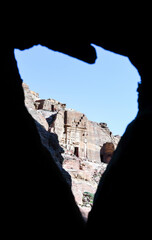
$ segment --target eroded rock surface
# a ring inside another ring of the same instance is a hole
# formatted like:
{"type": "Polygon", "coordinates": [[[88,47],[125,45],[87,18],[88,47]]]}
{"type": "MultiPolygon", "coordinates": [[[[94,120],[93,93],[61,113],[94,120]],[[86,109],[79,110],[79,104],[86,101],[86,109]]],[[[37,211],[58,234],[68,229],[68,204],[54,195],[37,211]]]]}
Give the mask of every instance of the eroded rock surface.
{"type": "Polygon", "coordinates": [[[25,96],[25,104],[29,112],[35,120],[36,125],[43,145],[49,150],[60,170],[71,187],[77,203],[84,217],[86,218],[92,206],[90,202],[84,199],[84,195],[86,192],[92,196],[94,196],[100,179],[107,166],[107,162],[101,162],[101,151],[109,141],[112,146],[114,151],[120,139],[120,136],[113,136],[106,123],[98,123],[89,121],[85,115],[72,109],[67,109],[65,104],[63,104],[53,99],[40,99],[38,94],[30,90],[27,84],[23,83],[23,87],[25,96]]]}

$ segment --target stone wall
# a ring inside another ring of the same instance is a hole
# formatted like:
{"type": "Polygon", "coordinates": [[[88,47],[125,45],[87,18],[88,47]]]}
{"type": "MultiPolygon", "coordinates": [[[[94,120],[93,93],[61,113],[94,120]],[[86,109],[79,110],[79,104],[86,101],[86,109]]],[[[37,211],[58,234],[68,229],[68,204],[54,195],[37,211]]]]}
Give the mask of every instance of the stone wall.
{"type": "Polygon", "coordinates": [[[120,136],[113,136],[111,132],[108,128],[106,124],[93,122],[88,120],[86,116],[82,113],[78,112],[74,110],[64,109],[66,110],[61,110],[56,113],[56,120],[55,118],[54,123],[52,126],[52,130],[50,131],[56,132],[59,137],[59,142],[66,152],[72,155],[76,155],[78,157],[82,158],[86,158],[90,161],[99,163],[100,161],[100,150],[104,143],[108,142],[112,142],[116,148],[117,145],[120,139],[120,136]]]}
{"type": "Polygon", "coordinates": [[[25,103],[29,112],[35,120],[42,144],[47,148],[53,157],[57,165],[71,187],[77,203],[83,215],[86,217],[91,209],[90,203],[84,203],[83,197],[86,192],[92,195],[95,194],[100,178],[107,167],[107,162],[105,161],[101,164],[101,151],[109,141],[115,150],[120,138],[119,136],[113,136],[106,123],[98,123],[90,121],[87,118],[83,113],[71,109],[67,109],[66,105],[52,99],[46,99],[48,100],[41,99],[32,91],[29,88],[25,83],[23,86],[25,97],[25,103]]]}
{"type": "Polygon", "coordinates": [[[100,151],[102,147],[106,142],[110,142],[116,147],[120,139],[120,136],[113,136],[106,123],[98,123],[87,120],[89,119],[83,113],[76,111],[72,109],[67,109],[65,104],[63,104],[53,99],[34,99],[33,92],[29,90],[26,84],[22,84],[25,90],[25,103],[33,117],[50,132],[55,133],[58,135],[59,142],[62,147],[66,153],[70,155],[74,155],[78,157],[86,159],[92,162],[100,163],[101,159],[100,158],[100,151]]]}

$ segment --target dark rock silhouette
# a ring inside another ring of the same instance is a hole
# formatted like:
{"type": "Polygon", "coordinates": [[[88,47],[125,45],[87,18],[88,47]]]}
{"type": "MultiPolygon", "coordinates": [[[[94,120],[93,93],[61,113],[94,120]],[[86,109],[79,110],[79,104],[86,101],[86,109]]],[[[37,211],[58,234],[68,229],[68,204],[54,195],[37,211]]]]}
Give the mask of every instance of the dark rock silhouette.
{"type": "MultiPolygon", "coordinates": [[[[29,237],[50,238],[66,237],[66,239],[71,239],[71,233],[74,232],[74,238],[83,237],[83,232],[89,236],[110,238],[111,236],[117,239],[127,237],[132,237],[136,238],[141,237],[148,238],[151,234],[150,220],[151,212],[151,160],[151,139],[148,138],[152,136],[152,103],[150,82],[151,70],[149,62],[150,37],[141,38],[138,36],[131,34],[123,40],[120,36],[116,35],[114,39],[107,39],[103,36],[100,40],[80,40],[76,42],[71,41],[35,40],[22,40],[19,38],[7,41],[3,44],[2,61],[4,62],[3,75],[4,88],[9,97],[2,108],[4,112],[2,122],[4,129],[2,137],[3,143],[1,155],[2,179],[2,196],[1,203],[3,214],[2,213],[3,224],[2,228],[7,236],[14,236],[18,239],[29,237]],[[14,48],[25,49],[37,44],[40,44],[54,50],[60,51],[93,64],[97,56],[94,49],[90,44],[92,43],[96,44],[114,52],[127,56],[137,69],[141,77],[141,82],[138,89],[139,95],[139,111],[137,116],[127,128],[100,182],[94,201],[93,207],[88,219],[88,222],[86,227],[74,199],[73,195],[69,186],[64,179],[46,148],[42,146],[34,121],[27,111],[24,105],[24,96],[22,87],[22,83],[14,56],[14,48]],[[24,123],[24,132],[20,130],[24,123]]],[[[142,30],[140,30],[140,36],[142,36],[142,30]]]]}
{"type": "Polygon", "coordinates": [[[67,228],[72,232],[76,231],[76,236],[78,233],[77,229],[83,232],[84,226],[84,221],[76,204],[70,187],[67,183],[49,152],[41,143],[40,137],[37,131],[35,123],[33,119],[28,112],[24,105],[24,98],[21,79],[18,73],[16,62],[14,58],[13,49],[10,49],[7,55],[5,69],[5,79],[8,85],[8,96],[10,97],[12,105],[9,108],[9,116],[5,114],[5,126],[7,126],[4,138],[5,143],[10,138],[9,150],[6,145],[2,152],[4,157],[2,162],[3,178],[3,201],[2,205],[3,215],[3,220],[5,231],[8,235],[13,235],[17,238],[25,238],[30,236],[36,238],[38,237],[43,239],[50,238],[54,235],[57,239],[61,236],[67,235],[67,240],[71,238],[71,233],[67,234],[67,228]],[[21,126],[23,129],[21,132],[21,126]]]}

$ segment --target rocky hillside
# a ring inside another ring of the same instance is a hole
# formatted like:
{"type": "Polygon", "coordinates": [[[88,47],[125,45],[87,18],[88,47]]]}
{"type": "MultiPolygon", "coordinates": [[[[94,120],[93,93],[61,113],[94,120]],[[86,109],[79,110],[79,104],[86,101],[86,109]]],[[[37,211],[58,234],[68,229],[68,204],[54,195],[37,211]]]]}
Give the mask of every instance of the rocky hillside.
{"type": "Polygon", "coordinates": [[[42,144],[47,148],[69,184],[72,188],[76,200],[84,216],[86,217],[92,206],[93,196],[95,192],[100,178],[107,166],[107,161],[101,162],[102,159],[111,159],[111,152],[105,152],[106,144],[112,144],[114,150],[120,140],[120,136],[114,136],[105,123],[97,123],[88,120],[84,113],[81,113],[72,109],[67,109],[66,105],[52,99],[40,99],[38,94],[30,90],[28,86],[23,82],[23,86],[25,97],[25,104],[29,112],[35,120],[36,125],[41,138],[42,144]],[[106,155],[101,157],[101,153],[106,155]]]}

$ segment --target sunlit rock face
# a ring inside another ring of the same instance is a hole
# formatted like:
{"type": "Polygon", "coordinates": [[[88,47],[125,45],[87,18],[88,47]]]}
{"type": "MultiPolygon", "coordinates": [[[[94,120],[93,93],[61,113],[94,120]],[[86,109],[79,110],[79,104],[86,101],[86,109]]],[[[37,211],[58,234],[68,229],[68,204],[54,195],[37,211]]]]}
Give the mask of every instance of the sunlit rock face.
{"type": "Polygon", "coordinates": [[[77,203],[83,215],[87,218],[88,214],[93,204],[88,201],[84,201],[84,196],[86,192],[93,195],[95,194],[99,181],[107,166],[110,160],[109,155],[112,156],[111,150],[115,149],[120,139],[120,136],[113,136],[106,123],[98,123],[87,120],[89,119],[82,113],[71,109],[67,109],[65,104],[63,104],[53,99],[40,99],[38,94],[30,90],[28,86],[24,82],[23,86],[25,97],[25,103],[29,112],[35,120],[38,131],[40,135],[42,144],[49,150],[63,175],[71,187],[77,203]]]}
{"type": "Polygon", "coordinates": [[[44,128],[50,132],[56,133],[58,136],[59,142],[62,147],[67,154],[74,155],[78,157],[87,159],[89,161],[99,163],[101,162],[100,151],[101,147],[107,142],[111,142],[115,149],[120,139],[120,136],[113,136],[106,123],[97,123],[89,120],[85,114],[72,109],[67,109],[65,104],[63,104],[53,99],[39,99],[37,94],[37,98],[35,98],[36,94],[28,88],[27,84],[23,84],[24,89],[25,93],[25,103],[31,114],[44,128]]]}
{"type": "MultiPolygon", "coordinates": [[[[76,111],[72,109],[67,109],[65,104],[63,104],[53,99],[40,99],[38,94],[30,90],[28,86],[24,82],[23,86],[25,97],[25,104],[29,112],[36,121],[49,133],[53,133],[57,135],[60,146],[64,149],[64,157],[69,156],[74,156],[92,162],[100,164],[102,160],[100,155],[110,154],[109,150],[112,151],[111,156],[114,151],[115,150],[120,139],[120,136],[113,136],[106,123],[97,123],[89,120],[83,113],[76,111]]],[[[105,159],[105,156],[103,162],[108,163],[110,160],[105,159]]]]}

